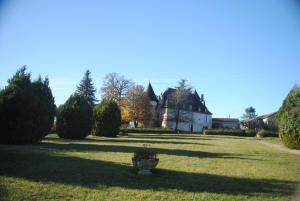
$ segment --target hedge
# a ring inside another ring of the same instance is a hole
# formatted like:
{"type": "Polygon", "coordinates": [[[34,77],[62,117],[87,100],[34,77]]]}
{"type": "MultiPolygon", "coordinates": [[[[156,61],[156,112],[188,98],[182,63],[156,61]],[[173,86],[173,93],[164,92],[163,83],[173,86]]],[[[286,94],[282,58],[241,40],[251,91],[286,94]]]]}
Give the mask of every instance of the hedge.
{"type": "Polygon", "coordinates": [[[139,133],[156,134],[174,134],[175,132],[175,131],[169,128],[122,128],[120,131],[123,133],[139,133]]]}
{"type": "Polygon", "coordinates": [[[222,129],[207,129],[205,130],[204,130],[203,134],[206,135],[225,135],[240,136],[244,136],[244,133],[246,133],[242,130],[225,129],[224,130],[222,129]]]}

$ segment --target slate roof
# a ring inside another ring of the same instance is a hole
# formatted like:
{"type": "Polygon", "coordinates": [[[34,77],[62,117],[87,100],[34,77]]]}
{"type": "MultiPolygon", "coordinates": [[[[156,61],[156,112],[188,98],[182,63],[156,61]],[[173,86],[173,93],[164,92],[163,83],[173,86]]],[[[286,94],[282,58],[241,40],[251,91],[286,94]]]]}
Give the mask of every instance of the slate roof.
{"type": "MultiPolygon", "coordinates": [[[[201,100],[201,99],[198,94],[196,90],[194,92],[189,94],[188,101],[189,102],[188,105],[192,105],[192,111],[199,112],[212,115],[212,114],[207,108],[205,105],[204,100],[201,100]],[[200,107],[200,112],[199,110],[200,107]]],[[[169,88],[162,94],[162,98],[161,107],[167,107],[167,100],[171,94],[175,92],[177,90],[173,88],[169,88]]]]}
{"type": "Polygon", "coordinates": [[[277,113],[278,112],[274,112],[267,114],[256,117],[259,118],[263,119],[272,117],[276,115],[277,113]]]}
{"type": "Polygon", "coordinates": [[[149,82],[146,92],[147,92],[148,96],[149,97],[151,101],[155,101],[158,102],[158,100],[156,96],[152,87],[151,83],[149,82]]]}

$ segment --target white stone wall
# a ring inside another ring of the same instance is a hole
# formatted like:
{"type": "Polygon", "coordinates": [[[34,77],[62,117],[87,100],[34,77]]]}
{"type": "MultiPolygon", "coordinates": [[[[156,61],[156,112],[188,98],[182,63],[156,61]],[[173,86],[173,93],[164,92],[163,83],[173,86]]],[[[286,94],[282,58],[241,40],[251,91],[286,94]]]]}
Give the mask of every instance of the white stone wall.
{"type": "Polygon", "coordinates": [[[150,124],[146,126],[154,127],[155,125],[155,123],[157,119],[157,110],[156,112],[157,102],[155,101],[150,101],[151,108],[150,110],[152,118],[151,122],[149,122],[150,124]]]}
{"type": "MultiPolygon", "coordinates": [[[[180,119],[178,123],[178,129],[180,130],[187,131],[191,131],[191,125],[193,125],[193,132],[202,132],[205,127],[209,128],[209,130],[212,126],[212,119],[211,115],[201,113],[197,112],[187,111],[180,111],[180,119]]],[[[163,111],[162,118],[162,125],[160,125],[164,128],[170,128],[175,129],[176,125],[174,115],[175,117],[175,112],[174,110],[169,108],[165,108],[163,111]]]]}

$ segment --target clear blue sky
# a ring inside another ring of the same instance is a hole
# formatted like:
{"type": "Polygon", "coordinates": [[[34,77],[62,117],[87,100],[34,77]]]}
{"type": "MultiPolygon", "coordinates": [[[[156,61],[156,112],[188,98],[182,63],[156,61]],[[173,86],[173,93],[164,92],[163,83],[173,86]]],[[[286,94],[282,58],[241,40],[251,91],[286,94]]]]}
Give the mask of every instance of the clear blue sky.
{"type": "Polygon", "coordinates": [[[276,111],[293,85],[300,82],[300,5],[291,0],[254,0],[250,1],[230,0],[195,1],[189,0],[176,1],[172,0],[139,0],[135,1],[117,0],[16,0],[6,1],[0,0],[0,87],[5,87],[7,80],[22,66],[26,64],[34,79],[39,75],[48,75],[57,106],[63,103],[75,89],[86,69],[90,69],[97,90],[97,98],[101,98],[99,90],[107,73],[116,72],[145,86],[150,80],[156,93],[160,94],[168,87],[174,87],[179,79],[184,78],[200,93],[204,93],[208,107],[216,117],[240,117],[246,107],[253,106],[259,115],[276,111]]]}

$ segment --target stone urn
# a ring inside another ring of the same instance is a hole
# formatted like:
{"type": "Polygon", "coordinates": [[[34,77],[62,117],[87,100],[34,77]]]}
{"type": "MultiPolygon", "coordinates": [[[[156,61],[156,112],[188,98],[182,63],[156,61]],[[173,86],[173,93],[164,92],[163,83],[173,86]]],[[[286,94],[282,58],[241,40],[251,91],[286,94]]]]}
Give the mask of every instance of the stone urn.
{"type": "Polygon", "coordinates": [[[138,174],[141,175],[150,175],[152,174],[151,170],[153,170],[157,165],[159,161],[159,159],[157,158],[152,158],[146,159],[140,158],[132,158],[132,160],[133,166],[137,168],[138,170],[138,174]]]}
{"type": "Polygon", "coordinates": [[[144,149],[138,150],[134,152],[134,155],[132,159],[133,166],[137,168],[138,170],[138,174],[141,175],[148,175],[152,174],[151,170],[153,170],[157,165],[159,161],[159,160],[157,157],[157,153],[148,149],[146,145],[144,145],[144,149]]]}

